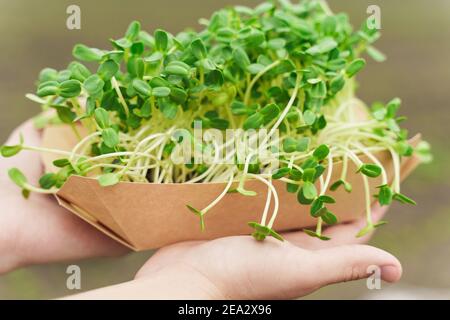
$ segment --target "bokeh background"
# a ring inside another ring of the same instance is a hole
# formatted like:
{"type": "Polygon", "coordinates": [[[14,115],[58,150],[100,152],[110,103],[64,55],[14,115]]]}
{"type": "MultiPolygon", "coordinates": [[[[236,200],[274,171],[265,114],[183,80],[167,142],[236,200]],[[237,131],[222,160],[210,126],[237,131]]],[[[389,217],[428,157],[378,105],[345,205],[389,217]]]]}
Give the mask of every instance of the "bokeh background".
{"type": "MultiPolygon", "coordinates": [[[[307,298],[426,298],[450,298],[450,172],[448,168],[450,161],[449,135],[450,115],[450,0],[329,0],[333,11],[347,11],[356,27],[367,17],[366,8],[374,3],[381,7],[383,36],[376,46],[388,55],[388,60],[381,65],[371,61],[359,78],[359,96],[367,102],[386,101],[398,95],[403,101],[402,113],[409,118],[406,126],[412,132],[421,132],[432,145],[435,158],[434,164],[420,167],[404,185],[404,192],[418,201],[417,207],[393,205],[388,218],[390,224],[380,230],[371,243],[395,254],[403,263],[404,275],[400,283],[390,286],[384,284],[382,290],[368,291],[365,281],[336,285],[323,289],[307,298]]],[[[0,0],[0,142],[4,141],[13,128],[39,111],[39,107],[24,98],[24,93],[33,92],[38,73],[43,67],[64,68],[72,60],[71,49],[78,42],[101,48],[109,47],[108,39],[121,37],[131,20],[140,20],[147,31],[160,27],[175,33],[187,27],[196,27],[199,18],[208,17],[215,9],[232,4],[255,5],[260,1],[236,0],[151,0],[98,0],[94,1],[82,0],[0,0]],[[82,14],[82,30],[67,30],[66,25],[66,8],[72,4],[80,5],[82,14]]],[[[53,298],[74,293],[66,289],[67,263],[28,267],[0,277],[0,299],[38,299],[53,298]]],[[[147,252],[111,259],[98,259],[76,262],[82,269],[82,291],[129,280],[152,253],[147,252]]]]}

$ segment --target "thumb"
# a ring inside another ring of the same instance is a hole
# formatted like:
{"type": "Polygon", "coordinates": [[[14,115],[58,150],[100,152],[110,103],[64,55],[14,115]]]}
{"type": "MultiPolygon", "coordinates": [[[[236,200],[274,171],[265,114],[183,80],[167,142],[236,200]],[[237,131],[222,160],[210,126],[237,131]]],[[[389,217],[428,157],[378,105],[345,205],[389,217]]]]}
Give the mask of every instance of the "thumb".
{"type": "Polygon", "coordinates": [[[311,286],[314,290],[326,285],[335,283],[351,281],[366,278],[372,275],[375,268],[379,267],[381,279],[388,282],[396,282],[401,278],[402,270],[401,264],[394,256],[387,252],[377,248],[365,245],[349,245],[313,251],[312,254],[311,265],[312,269],[311,286]]]}

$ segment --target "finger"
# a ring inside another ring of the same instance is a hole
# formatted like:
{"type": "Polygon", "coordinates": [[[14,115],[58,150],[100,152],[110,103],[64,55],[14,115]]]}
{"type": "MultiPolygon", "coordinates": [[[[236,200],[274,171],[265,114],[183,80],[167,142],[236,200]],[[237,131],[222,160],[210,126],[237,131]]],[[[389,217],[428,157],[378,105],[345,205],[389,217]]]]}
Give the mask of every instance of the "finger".
{"type": "MultiPolygon", "coordinates": [[[[302,231],[294,232],[283,234],[284,239],[296,245],[306,249],[313,250],[351,244],[360,244],[367,243],[373,235],[373,232],[363,237],[356,237],[357,233],[364,227],[366,226],[366,219],[364,218],[354,222],[341,224],[331,227],[325,229],[324,234],[332,240],[324,241],[317,238],[314,238],[307,235],[302,231]]],[[[381,220],[387,212],[388,207],[380,207],[378,204],[373,207],[372,218],[375,223],[381,220]]]]}
{"type": "Polygon", "coordinates": [[[388,282],[395,282],[400,279],[402,272],[401,264],[394,256],[382,250],[370,246],[360,245],[351,245],[313,251],[302,252],[305,251],[294,247],[283,246],[278,255],[276,261],[267,262],[263,269],[268,270],[271,276],[266,275],[258,278],[258,285],[261,292],[266,294],[257,298],[297,298],[311,293],[324,286],[337,283],[358,280],[371,276],[374,268],[379,268],[381,279],[388,282]]]}
{"type": "Polygon", "coordinates": [[[402,270],[401,264],[394,256],[387,252],[377,248],[365,245],[350,245],[313,251],[311,265],[316,271],[311,278],[312,286],[316,288],[335,283],[351,281],[366,278],[372,274],[373,266],[379,267],[381,279],[388,282],[396,282],[401,278],[402,270]]]}

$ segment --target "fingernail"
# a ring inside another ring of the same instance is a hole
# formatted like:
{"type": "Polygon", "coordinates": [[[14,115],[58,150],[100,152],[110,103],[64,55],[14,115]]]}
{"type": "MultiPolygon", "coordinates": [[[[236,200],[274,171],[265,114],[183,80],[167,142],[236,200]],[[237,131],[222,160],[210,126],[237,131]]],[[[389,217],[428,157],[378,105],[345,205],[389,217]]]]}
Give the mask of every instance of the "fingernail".
{"type": "Polygon", "coordinates": [[[387,265],[389,266],[382,266],[381,269],[381,276],[384,281],[390,282],[394,282],[398,281],[401,277],[401,270],[399,267],[391,265],[387,265]]]}

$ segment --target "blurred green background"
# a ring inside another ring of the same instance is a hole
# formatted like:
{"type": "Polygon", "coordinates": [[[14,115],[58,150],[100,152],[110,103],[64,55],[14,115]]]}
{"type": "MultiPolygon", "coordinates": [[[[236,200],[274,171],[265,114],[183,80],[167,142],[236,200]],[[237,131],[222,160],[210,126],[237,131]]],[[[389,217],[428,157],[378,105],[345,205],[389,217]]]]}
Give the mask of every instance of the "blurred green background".
{"type": "MultiPolygon", "coordinates": [[[[432,143],[435,160],[432,165],[422,166],[404,185],[404,192],[418,201],[417,207],[393,205],[388,218],[390,224],[380,230],[371,243],[395,254],[403,263],[404,275],[400,283],[393,286],[383,285],[383,290],[369,292],[364,281],[332,286],[319,291],[307,298],[388,298],[399,292],[396,297],[450,298],[450,173],[447,168],[450,162],[449,135],[450,110],[450,0],[329,0],[333,11],[347,11],[356,27],[367,17],[366,8],[374,3],[381,7],[383,36],[376,46],[388,55],[388,61],[382,64],[371,62],[359,78],[360,85],[359,96],[368,103],[378,100],[386,101],[396,96],[403,99],[402,113],[409,118],[405,126],[413,133],[420,132],[432,143]]],[[[24,98],[24,93],[33,92],[38,73],[43,67],[64,68],[72,60],[71,51],[73,45],[80,42],[95,47],[109,47],[108,39],[121,36],[130,22],[135,19],[140,20],[147,31],[160,27],[175,33],[187,27],[195,27],[199,18],[207,17],[218,8],[232,4],[255,5],[260,1],[236,0],[192,1],[174,0],[127,0],[68,1],[64,0],[0,0],[0,140],[4,141],[13,128],[39,111],[38,107],[24,98]],[[71,3],[81,6],[82,20],[81,30],[67,30],[66,25],[66,9],[71,3]]],[[[53,298],[74,293],[66,289],[66,263],[25,268],[0,277],[0,299],[53,298]]],[[[131,278],[151,253],[139,253],[120,258],[76,262],[82,269],[82,289],[87,290],[124,281],[131,278]]]]}

